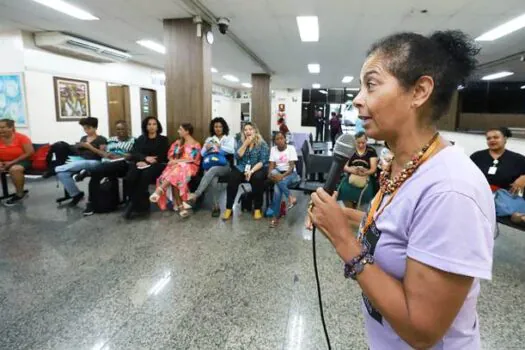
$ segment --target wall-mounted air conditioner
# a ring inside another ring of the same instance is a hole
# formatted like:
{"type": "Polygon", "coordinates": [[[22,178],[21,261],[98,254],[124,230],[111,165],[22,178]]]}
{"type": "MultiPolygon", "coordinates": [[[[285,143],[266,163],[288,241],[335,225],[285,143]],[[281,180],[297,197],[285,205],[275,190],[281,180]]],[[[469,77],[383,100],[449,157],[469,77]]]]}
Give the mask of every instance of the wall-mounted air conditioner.
{"type": "Polygon", "coordinates": [[[35,45],[40,48],[59,54],[72,57],[83,60],[101,63],[105,63],[124,62],[130,59],[132,56],[126,52],[88,41],[84,39],[75,37],[70,35],[58,32],[40,32],[34,34],[35,45]]]}

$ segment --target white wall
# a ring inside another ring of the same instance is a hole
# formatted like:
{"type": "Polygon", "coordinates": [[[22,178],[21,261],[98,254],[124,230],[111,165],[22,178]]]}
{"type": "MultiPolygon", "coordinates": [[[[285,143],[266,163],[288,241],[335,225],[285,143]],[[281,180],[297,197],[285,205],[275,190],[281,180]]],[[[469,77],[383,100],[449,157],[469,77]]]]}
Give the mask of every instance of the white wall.
{"type": "Polygon", "coordinates": [[[234,135],[240,131],[240,127],[241,101],[233,98],[215,94],[217,95],[212,95],[212,118],[221,117],[225,119],[228,124],[230,128],[230,135],[234,135]]]}
{"type": "MultiPolygon", "coordinates": [[[[470,155],[475,152],[481,150],[486,149],[487,147],[485,135],[478,135],[462,133],[444,131],[440,131],[441,135],[448,140],[453,141],[460,147],[464,149],[466,154],[470,155]]],[[[525,140],[519,139],[510,138],[507,143],[507,149],[525,155],[525,140]]]]}
{"type": "Polygon", "coordinates": [[[271,109],[272,130],[278,130],[277,122],[278,116],[277,118],[278,106],[280,104],[285,104],[286,121],[291,132],[311,133],[315,134],[315,127],[306,127],[301,125],[302,103],[302,89],[297,89],[291,90],[274,90],[271,109]]]}
{"type": "Polygon", "coordinates": [[[16,73],[23,72],[24,68],[23,53],[23,43],[21,35],[21,32],[17,31],[12,32],[0,32],[0,73],[16,73]]]}
{"type": "Polygon", "coordinates": [[[108,122],[107,83],[118,83],[128,85],[130,89],[131,120],[133,135],[137,136],[141,134],[140,87],[157,90],[158,116],[162,124],[166,126],[166,115],[165,90],[164,86],[152,84],[152,75],[161,72],[138,65],[127,63],[103,64],[88,62],[67,57],[32,48],[25,48],[24,53],[26,96],[29,119],[29,128],[28,132],[34,142],[54,142],[60,140],[71,142],[78,140],[82,133],[78,122],[56,122],[56,115],[53,78],[55,76],[89,81],[91,115],[99,119],[99,134],[108,136],[109,127],[108,122]]]}

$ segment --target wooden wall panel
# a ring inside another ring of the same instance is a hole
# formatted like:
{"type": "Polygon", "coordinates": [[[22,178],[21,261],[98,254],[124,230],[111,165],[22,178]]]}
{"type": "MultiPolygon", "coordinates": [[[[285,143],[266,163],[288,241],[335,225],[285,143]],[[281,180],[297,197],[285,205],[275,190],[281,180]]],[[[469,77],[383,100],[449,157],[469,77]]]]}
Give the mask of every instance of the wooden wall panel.
{"type": "Polygon", "coordinates": [[[484,131],[490,128],[497,127],[502,127],[504,126],[512,128],[525,128],[525,114],[501,114],[479,113],[461,113],[459,117],[459,130],[482,130],[484,131]]]}
{"type": "Polygon", "coordinates": [[[211,99],[212,88],[211,67],[211,45],[205,40],[205,34],[209,27],[206,23],[202,25],[202,37],[197,37],[197,26],[190,17],[185,19],[170,19],[164,20],[164,41],[166,48],[165,70],[166,78],[167,135],[172,140],[178,137],[177,130],[181,123],[190,122],[194,127],[194,137],[201,142],[207,135],[212,112],[211,99]]]}
{"type": "Polygon", "coordinates": [[[252,74],[252,86],[251,109],[251,120],[256,123],[261,133],[261,134],[269,145],[271,144],[271,106],[270,83],[270,76],[266,74],[252,74]]]}

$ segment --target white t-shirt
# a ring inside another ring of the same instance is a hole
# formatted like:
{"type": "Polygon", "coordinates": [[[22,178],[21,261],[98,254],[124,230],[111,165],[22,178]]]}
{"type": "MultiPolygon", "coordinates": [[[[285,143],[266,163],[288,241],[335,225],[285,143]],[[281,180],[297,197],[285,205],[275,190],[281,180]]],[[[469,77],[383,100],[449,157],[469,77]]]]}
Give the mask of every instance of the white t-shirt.
{"type": "Polygon", "coordinates": [[[276,169],[282,172],[288,171],[289,167],[289,161],[297,161],[298,157],[294,146],[287,146],[284,151],[279,151],[276,145],[271,148],[270,158],[270,162],[276,162],[276,169]]]}

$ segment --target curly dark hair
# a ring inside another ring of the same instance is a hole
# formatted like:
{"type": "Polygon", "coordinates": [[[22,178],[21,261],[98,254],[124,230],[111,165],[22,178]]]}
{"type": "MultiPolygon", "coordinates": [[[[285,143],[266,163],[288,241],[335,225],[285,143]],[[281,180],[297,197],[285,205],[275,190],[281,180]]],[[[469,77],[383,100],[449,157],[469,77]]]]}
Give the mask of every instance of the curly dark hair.
{"type": "Polygon", "coordinates": [[[98,119],[93,117],[88,117],[80,119],[79,124],[82,126],[88,126],[92,127],[96,129],[98,128],[98,119]]]}
{"type": "Polygon", "coordinates": [[[474,70],[477,63],[476,56],[480,50],[476,43],[463,32],[455,30],[449,31],[437,31],[428,37],[414,33],[400,33],[389,36],[375,43],[368,52],[368,56],[378,53],[388,60],[386,67],[391,74],[395,76],[403,87],[407,89],[413,86],[421,76],[430,76],[434,81],[434,90],[429,100],[433,108],[432,118],[437,121],[447,110],[453,95],[458,85],[463,84],[474,70]]]}
{"type": "Polygon", "coordinates": [[[489,128],[486,132],[485,134],[487,134],[492,131],[497,131],[501,133],[505,138],[511,138],[513,135],[511,130],[507,127],[495,127],[493,128],[489,128]]]}
{"type": "Polygon", "coordinates": [[[159,135],[162,133],[163,129],[162,125],[158,119],[158,118],[150,116],[151,117],[146,117],[142,122],[141,127],[143,135],[147,136],[148,135],[147,126],[149,121],[151,120],[155,120],[157,123],[157,135],[159,135]]]}
{"type": "Polygon", "coordinates": [[[226,121],[221,117],[217,117],[213,119],[212,119],[209,125],[209,130],[210,136],[215,136],[215,134],[214,127],[215,123],[219,123],[222,125],[223,129],[223,134],[227,136],[228,134],[229,136],[229,127],[226,121]]]}

